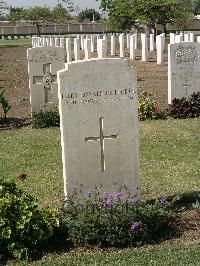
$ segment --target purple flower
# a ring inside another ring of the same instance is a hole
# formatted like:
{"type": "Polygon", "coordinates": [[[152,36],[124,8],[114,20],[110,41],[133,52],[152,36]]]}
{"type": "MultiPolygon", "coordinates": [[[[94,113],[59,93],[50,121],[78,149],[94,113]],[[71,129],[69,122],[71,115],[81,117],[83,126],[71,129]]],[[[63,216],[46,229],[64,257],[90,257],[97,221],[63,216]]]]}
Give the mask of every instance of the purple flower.
{"type": "Polygon", "coordinates": [[[138,204],[141,202],[141,198],[138,196],[137,195],[134,199],[135,203],[138,204]]]}
{"type": "Polygon", "coordinates": [[[104,200],[103,201],[101,198],[100,203],[104,208],[107,208],[113,204],[113,196],[110,196],[104,200]]]}
{"type": "Polygon", "coordinates": [[[139,226],[139,223],[137,222],[135,222],[131,224],[131,231],[135,231],[139,226]]]}
{"type": "Polygon", "coordinates": [[[107,200],[107,204],[110,205],[112,205],[113,201],[113,197],[111,195],[107,200]]]}
{"type": "Polygon", "coordinates": [[[89,198],[90,196],[91,198],[92,193],[90,192],[87,193],[89,198]]]}
{"type": "Polygon", "coordinates": [[[166,204],[167,202],[166,198],[165,197],[161,197],[159,201],[160,201],[161,204],[166,204]]]}
{"type": "Polygon", "coordinates": [[[118,202],[122,199],[123,195],[123,193],[121,192],[116,192],[115,194],[114,192],[114,197],[117,202],[118,202]]]}

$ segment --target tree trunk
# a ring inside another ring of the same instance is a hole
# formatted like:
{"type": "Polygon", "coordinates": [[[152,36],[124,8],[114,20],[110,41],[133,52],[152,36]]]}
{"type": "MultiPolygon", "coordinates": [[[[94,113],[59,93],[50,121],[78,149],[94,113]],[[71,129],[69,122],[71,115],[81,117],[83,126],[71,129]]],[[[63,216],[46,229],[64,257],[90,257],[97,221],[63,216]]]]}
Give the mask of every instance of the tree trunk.
{"type": "Polygon", "coordinates": [[[157,32],[156,24],[153,25],[154,35],[154,40],[156,40],[157,32]]]}
{"type": "Polygon", "coordinates": [[[165,35],[166,37],[167,31],[166,24],[161,25],[163,26],[165,35]]]}
{"type": "Polygon", "coordinates": [[[37,26],[38,35],[40,38],[40,35],[41,37],[40,26],[37,22],[36,26],[37,26]]]}

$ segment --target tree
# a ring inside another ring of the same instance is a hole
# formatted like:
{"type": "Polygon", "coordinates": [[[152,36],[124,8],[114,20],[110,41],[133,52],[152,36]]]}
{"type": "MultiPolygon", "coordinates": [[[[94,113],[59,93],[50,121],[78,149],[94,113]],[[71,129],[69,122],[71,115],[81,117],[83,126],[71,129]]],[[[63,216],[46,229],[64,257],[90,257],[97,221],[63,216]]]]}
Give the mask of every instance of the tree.
{"type": "Polygon", "coordinates": [[[87,20],[93,21],[93,19],[96,21],[100,20],[101,18],[100,14],[94,9],[88,9],[86,8],[85,10],[81,11],[78,15],[78,16],[79,21],[84,21],[85,19],[89,19],[87,20]]]}
{"type": "Polygon", "coordinates": [[[9,20],[16,21],[24,20],[29,21],[31,21],[37,28],[38,34],[40,37],[40,26],[45,23],[49,22],[53,22],[62,23],[71,18],[70,14],[69,13],[66,8],[65,8],[60,4],[58,4],[53,10],[49,10],[51,9],[47,7],[41,7],[37,6],[26,9],[19,9],[17,10],[11,9],[12,12],[10,12],[9,20]]]}
{"type": "Polygon", "coordinates": [[[134,0],[126,0],[128,1],[120,0],[102,0],[101,3],[100,8],[108,14],[111,24],[116,25],[117,23],[118,28],[122,30],[130,30],[137,22],[136,23],[137,17],[137,0],[133,1],[134,0]]]}
{"type": "Polygon", "coordinates": [[[170,23],[174,21],[179,21],[179,20],[183,21],[190,16],[191,12],[186,6],[187,2],[192,0],[125,0],[127,1],[119,0],[101,0],[101,8],[108,12],[109,17],[111,21],[115,22],[123,29],[129,29],[135,24],[136,20],[150,26],[156,30],[156,24],[160,24],[164,27],[164,32],[166,32],[166,27],[167,23],[170,23]]]}
{"type": "Polygon", "coordinates": [[[138,19],[142,22],[147,23],[145,24],[150,25],[156,32],[156,24],[161,24],[163,27],[165,34],[166,32],[166,27],[168,23],[173,23],[171,22],[182,20],[186,20],[190,15],[190,10],[186,8],[184,4],[184,0],[140,0],[140,8],[139,6],[137,10],[138,12],[138,19]]]}
{"type": "Polygon", "coordinates": [[[50,18],[52,22],[63,23],[72,18],[67,9],[65,8],[60,4],[58,4],[51,12],[51,18],[50,18]]]}
{"type": "Polygon", "coordinates": [[[3,12],[8,9],[8,7],[6,3],[4,1],[0,0],[0,13],[3,12]]]}
{"type": "Polygon", "coordinates": [[[0,0],[0,18],[3,19],[4,17],[4,13],[7,9],[8,11],[8,7],[6,3],[5,2],[0,0]]]}
{"type": "Polygon", "coordinates": [[[187,5],[189,9],[190,8],[194,15],[200,15],[200,0],[192,0],[190,1],[189,2],[187,5]]]}

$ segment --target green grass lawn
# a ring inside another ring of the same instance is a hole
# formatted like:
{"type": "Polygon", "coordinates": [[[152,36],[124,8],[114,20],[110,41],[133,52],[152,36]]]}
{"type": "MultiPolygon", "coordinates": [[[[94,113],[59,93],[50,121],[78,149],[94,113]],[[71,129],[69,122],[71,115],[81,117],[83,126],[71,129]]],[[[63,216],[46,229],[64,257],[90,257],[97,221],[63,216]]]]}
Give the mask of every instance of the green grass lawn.
{"type": "Polygon", "coordinates": [[[31,46],[31,39],[19,39],[15,40],[16,39],[12,40],[0,40],[0,47],[7,46],[31,46]]]}
{"type": "MultiPolygon", "coordinates": [[[[140,123],[140,140],[141,162],[141,193],[144,198],[152,198],[167,195],[171,195],[183,192],[199,190],[200,184],[200,119],[194,119],[176,120],[170,119],[166,121],[152,121],[140,123]]],[[[63,195],[62,164],[61,157],[60,136],[60,132],[58,128],[48,129],[38,129],[24,128],[24,129],[0,131],[0,176],[8,180],[13,180],[17,181],[18,185],[38,198],[41,207],[49,206],[55,208],[60,206],[63,195]],[[21,173],[26,173],[28,176],[26,182],[22,182],[16,178],[21,173]]],[[[141,249],[129,249],[114,253],[108,253],[84,255],[80,257],[76,256],[68,256],[64,253],[60,255],[56,254],[51,254],[34,264],[35,265],[200,265],[200,258],[198,263],[197,258],[200,257],[200,246],[198,244],[176,247],[173,246],[141,249]]],[[[20,263],[15,265],[24,265],[20,263]]]]}
{"type": "Polygon", "coordinates": [[[59,254],[52,254],[40,260],[29,264],[26,262],[22,262],[16,263],[11,262],[7,265],[11,266],[18,265],[23,266],[27,265],[38,266],[52,266],[54,265],[59,266],[63,265],[68,266],[105,266],[151,266],[149,265],[158,266],[184,266],[188,265],[193,266],[198,266],[200,262],[200,245],[190,244],[192,245],[172,246],[167,245],[160,247],[147,247],[144,249],[126,249],[108,253],[109,252],[95,253],[90,252],[82,254],[81,252],[78,256],[67,255],[67,253],[59,254]]]}

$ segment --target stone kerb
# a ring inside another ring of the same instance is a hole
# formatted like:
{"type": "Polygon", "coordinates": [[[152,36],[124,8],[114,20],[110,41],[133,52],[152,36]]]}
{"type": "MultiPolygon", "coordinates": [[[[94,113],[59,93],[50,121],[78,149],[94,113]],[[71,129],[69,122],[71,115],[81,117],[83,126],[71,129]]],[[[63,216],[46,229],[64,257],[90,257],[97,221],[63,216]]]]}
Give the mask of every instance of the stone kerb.
{"type": "Polygon", "coordinates": [[[75,187],[82,189],[83,195],[97,187],[103,192],[114,192],[121,186],[126,186],[131,195],[136,195],[139,191],[140,184],[139,171],[139,155],[138,132],[137,89],[137,80],[135,72],[133,68],[129,66],[127,60],[113,58],[105,59],[93,59],[85,61],[73,62],[67,65],[68,69],[65,69],[58,72],[59,100],[59,109],[61,121],[61,139],[63,168],[64,186],[65,196],[72,194],[75,187]],[[116,188],[112,185],[116,183],[116,188]]]}
{"type": "Polygon", "coordinates": [[[58,96],[57,75],[57,71],[64,68],[64,52],[63,48],[57,47],[37,47],[33,48],[29,48],[27,51],[28,66],[29,80],[30,97],[31,107],[31,111],[32,113],[40,111],[42,109],[48,110],[52,108],[56,105],[58,105],[58,96]]]}
{"type": "Polygon", "coordinates": [[[200,80],[200,43],[188,42],[183,42],[179,44],[168,45],[168,103],[171,104],[173,99],[175,98],[179,99],[183,97],[189,98],[192,93],[200,91],[200,86],[199,88],[200,80]]]}

